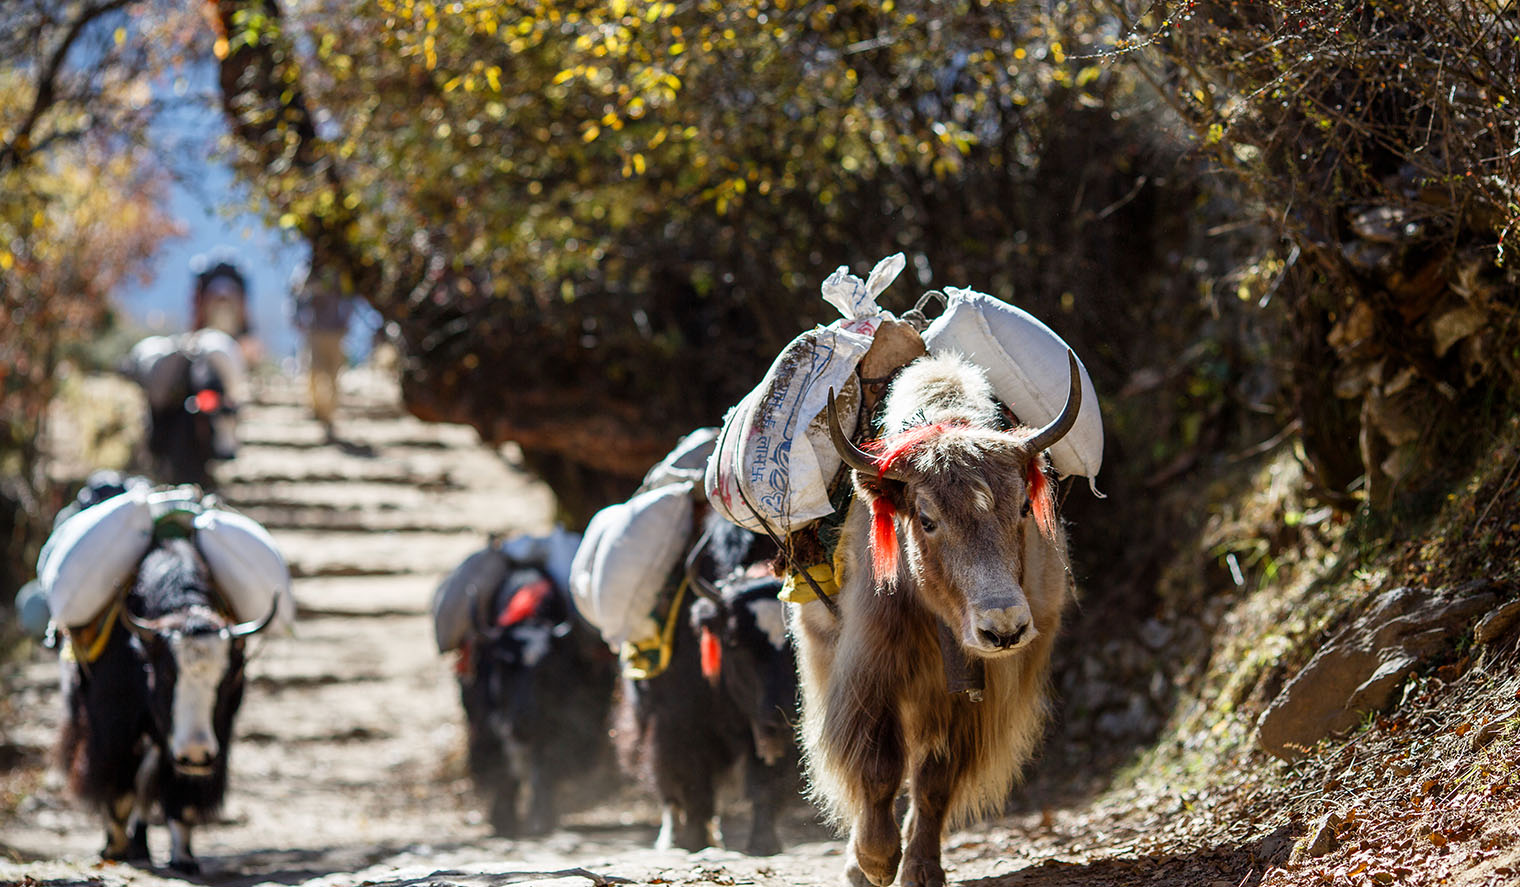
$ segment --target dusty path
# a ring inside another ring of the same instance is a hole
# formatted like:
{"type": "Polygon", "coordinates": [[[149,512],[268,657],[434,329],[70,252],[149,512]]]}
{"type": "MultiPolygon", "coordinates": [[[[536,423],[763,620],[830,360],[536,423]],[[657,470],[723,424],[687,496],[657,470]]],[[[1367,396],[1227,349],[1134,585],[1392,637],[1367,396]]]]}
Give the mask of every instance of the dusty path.
{"type": "MultiPolygon", "coordinates": [[[[515,467],[510,456],[482,447],[468,428],[421,424],[399,413],[394,389],[372,376],[350,374],[337,443],[328,443],[300,406],[299,391],[290,381],[272,381],[244,416],[242,452],[222,473],[227,499],[270,527],[291,562],[301,617],[295,638],[271,638],[256,653],[232,757],[232,786],[223,820],[198,832],[196,849],[208,871],[202,881],[221,884],[508,883],[589,883],[588,876],[540,874],[578,868],[639,883],[821,885],[838,883],[842,845],[825,838],[800,805],[783,837],[789,848],[782,856],[757,859],[714,849],[695,855],[648,851],[658,817],[652,803],[630,786],[568,819],[567,827],[546,839],[513,843],[490,836],[463,775],[461,718],[450,666],[434,650],[427,608],[433,586],[489,532],[542,531],[549,525],[550,493],[515,467]]],[[[1248,828],[1227,848],[1177,856],[1157,848],[1170,809],[1158,809],[1124,823],[1091,809],[1032,814],[952,836],[946,860],[953,880],[985,885],[1150,883],[1232,887],[1247,882],[1280,847],[1260,844],[1248,828]]],[[[101,823],[63,797],[59,777],[43,766],[57,726],[56,662],[41,654],[24,666],[6,734],[20,766],[6,765],[0,790],[22,796],[16,817],[0,823],[0,883],[180,884],[167,870],[98,864],[101,823]]],[[[157,827],[149,840],[155,860],[167,859],[167,834],[157,827]]]]}

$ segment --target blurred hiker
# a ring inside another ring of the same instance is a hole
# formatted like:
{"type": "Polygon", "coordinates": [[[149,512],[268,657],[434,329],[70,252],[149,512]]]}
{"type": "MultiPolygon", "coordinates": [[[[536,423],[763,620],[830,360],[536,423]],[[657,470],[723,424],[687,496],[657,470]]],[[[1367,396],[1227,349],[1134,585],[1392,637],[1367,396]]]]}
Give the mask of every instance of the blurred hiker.
{"type": "Polygon", "coordinates": [[[295,325],[306,336],[310,395],[313,415],[324,427],[330,439],[333,435],[333,423],[338,401],[338,376],[346,363],[344,341],[353,309],[352,299],[345,294],[337,275],[318,270],[306,273],[295,287],[295,325]]]}
{"type": "Polygon", "coordinates": [[[210,253],[195,256],[190,263],[192,278],[191,330],[215,329],[225,333],[237,341],[246,363],[257,362],[259,348],[254,338],[248,305],[247,280],[230,251],[216,250],[210,253]]]}

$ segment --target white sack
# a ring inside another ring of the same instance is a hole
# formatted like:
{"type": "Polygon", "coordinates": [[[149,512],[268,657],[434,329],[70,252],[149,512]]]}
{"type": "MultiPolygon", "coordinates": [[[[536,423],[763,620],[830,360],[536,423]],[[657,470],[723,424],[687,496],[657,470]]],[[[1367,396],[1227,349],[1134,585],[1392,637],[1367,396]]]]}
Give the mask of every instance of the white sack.
{"type": "Polygon", "coordinates": [[[436,641],[440,653],[448,652],[461,646],[471,633],[475,619],[470,607],[473,601],[481,601],[477,606],[488,606],[491,599],[507,575],[508,559],[498,548],[487,548],[469,555],[438,587],[433,597],[432,608],[436,641]]]}
{"type": "Polygon", "coordinates": [[[58,624],[66,626],[86,625],[112,601],[120,586],[133,575],[153,540],[153,521],[145,488],[136,488],[79,511],[55,529],[40,554],[37,569],[53,619],[58,624]]]}
{"type": "Polygon", "coordinates": [[[214,368],[221,382],[226,399],[234,405],[245,404],[248,399],[247,371],[241,348],[233,337],[219,329],[203,328],[187,335],[185,345],[187,351],[195,358],[204,360],[214,368]]]}
{"type": "MultiPolygon", "coordinates": [[[[983,368],[998,397],[1027,425],[1040,426],[1052,421],[1061,411],[1070,388],[1066,343],[1036,317],[1011,304],[973,290],[947,287],[948,307],[924,332],[924,340],[931,354],[958,353],[983,368]]],[[[1104,442],[1101,415],[1091,380],[1079,361],[1083,400],[1073,429],[1049,451],[1057,473],[1095,478],[1101,466],[1104,442]]]]}
{"type": "Polygon", "coordinates": [[[127,361],[128,373],[143,389],[150,405],[156,409],[165,409],[174,405],[175,400],[184,398],[184,375],[188,368],[189,358],[180,352],[178,343],[170,336],[151,336],[141,340],[132,348],[127,361]]]}
{"type": "Polygon", "coordinates": [[[627,641],[638,642],[657,636],[660,626],[651,615],[665,582],[691,542],[694,481],[663,486],[637,495],[628,501],[605,508],[593,517],[571,568],[570,591],[580,614],[600,631],[605,641],[616,650],[627,641]]]}
{"type": "Polygon", "coordinates": [[[237,622],[262,620],[274,605],[278,608],[270,628],[287,629],[294,627],[295,607],[288,567],[270,535],[258,522],[239,514],[208,508],[194,518],[194,544],[207,563],[213,580],[224,594],[237,622]]]}
{"type": "Polygon", "coordinates": [[[712,427],[702,427],[683,436],[669,454],[647,472],[639,488],[640,492],[678,482],[699,479],[705,470],[710,456],[715,450],[719,429],[712,427]]]}
{"type": "Polygon", "coordinates": [[[860,401],[856,368],[870,346],[883,314],[875,300],[906,265],[902,254],[896,254],[880,261],[865,282],[839,267],[822,286],[823,298],[844,313],[845,319],[801,334],[783,350],[760,383],[725,418],[714,456],[709,460],[703,484],[710,504],[727,519],[754,532],[763,532],[766,522],[782,536],[834,511],[828,499],[828,485],[842,465],[828,432],[825,409],[830,388],[837,393],[841,422],[847,431],[855,427],[860,401]]]}
{"type": "Polygon", "coordinates": [[[516,536],[501,543],[500,550],[509,558],[518,563],[536,566],[543,569],[559,589],[569,591],[572,564],[582,540],[581,534],[570,531],[557,524],[548,536],[516,536]]]}

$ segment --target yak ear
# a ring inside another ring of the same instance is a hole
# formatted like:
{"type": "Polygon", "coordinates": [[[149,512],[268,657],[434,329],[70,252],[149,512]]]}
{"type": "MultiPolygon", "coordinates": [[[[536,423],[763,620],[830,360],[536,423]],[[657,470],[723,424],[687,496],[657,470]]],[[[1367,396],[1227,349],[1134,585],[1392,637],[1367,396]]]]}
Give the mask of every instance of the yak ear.
{"type": "Polygon", "coordinates": [[[894,511],[901,511],[906,505],[906,483],[896,479],[871,475],[864,472],[854,471],[854,482],[857,495],[866,503],[874,503],[878,500],[884,500],[885,505],[894,511]]]}

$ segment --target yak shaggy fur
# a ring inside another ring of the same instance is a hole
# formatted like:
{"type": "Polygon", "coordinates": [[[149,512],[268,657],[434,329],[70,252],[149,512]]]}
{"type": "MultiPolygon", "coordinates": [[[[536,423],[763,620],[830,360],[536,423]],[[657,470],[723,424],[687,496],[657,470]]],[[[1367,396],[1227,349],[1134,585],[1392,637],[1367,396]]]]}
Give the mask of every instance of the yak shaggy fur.
{"type": "MultiPolygon", "coordinates": [[[[819,602],[804,604],[793,613],[804,695],[802,732],[811,795],[837,825],[854,825],[858,847],[865,827],[865,845],[888,849],[897,835],[881,833],[886,824],[869,815],[908,782],[913,800],[908,819],[908,860],[931,853],[936,867],[943,830],[998,810],[1033,752],[1045,722],[1048,661],[1071,592],[1064,532],[1053,518],[1044,533],[1030,497],[1045,494],[1044,456],[1023,446],[1032,429],[997,430],[999,408],[981,371],[955,356],[917,360],[899,375],[886,399],[881,453],[893,447],[893,439],[913,441],[889,457],[906,484],[856,474],[857,494],[846,519],[835,557],[841,614],[837,622],[819,602]],[[995,524],[996,550],[976,550],[977,569],[1014,580],[1027,597],[1034,637],[1013,650],[984,657],[986,690],[980,703],[948,692],[939,643],[940,624],[954,627],[966,621],[968,602],[916,517],[925,503],[932,503],[943,530],[995,524]],[[888,498],[898,556],[894,576],[874,577],[872,504],[888,498]],[[915,828],[916,818],[942,825],[915,828]],[[929,435],[914,431],[938,425],[929,435]]],[[[880,858],[872,868],[879,874],[898,865],[896,858],[880,858]]]]}

